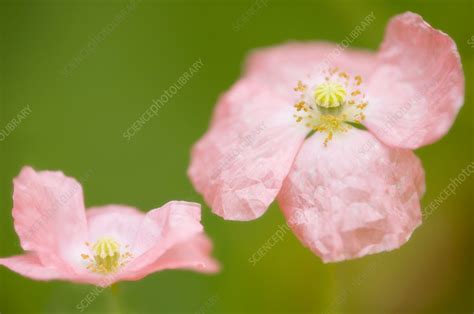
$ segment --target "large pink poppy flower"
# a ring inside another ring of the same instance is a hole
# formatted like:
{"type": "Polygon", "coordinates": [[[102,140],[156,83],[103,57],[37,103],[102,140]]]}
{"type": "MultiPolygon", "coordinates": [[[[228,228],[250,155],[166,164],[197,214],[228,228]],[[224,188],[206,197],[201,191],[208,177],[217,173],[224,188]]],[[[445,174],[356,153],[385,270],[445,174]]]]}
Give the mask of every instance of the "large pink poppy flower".
{"type": "Polygon", "coordinates": [[[14,227],[21,241],[22,248],[27,252],[23,255],[4,258],[0,258],[0,264],[24,276],[37,280],[63,280],[107,286],[119,281],[129,281],[138,280],[154,272],[167,269],[187,269],[209,273],[216,272],[219,267],[217,262],[210,257],[212,246],[211,242],[203,232],[203,228],[200,222],[200,204],[178,201],[172,201],[145,214],[135,208],[119,205],[109,205],[85,210],[81,185],[74,179],[66,176],[61,172],[44,171],[38,172],[29,167],[24,167],[19,175],[14,181],[13,207],[14,227]]]}
{"type": "Polygon", "coordinates": [[[289,43],[255,51],[249,56],[243,77],[220,98],[208,131],[193,148],[191,164],[188,173],[194,185],[216,214],[231,220],[251,220],[260,217],[276,198],[290,226],[301,241],[326,262],[339,261],[397,248],[408,240],[414,230],[421,222],[420,199],[424,192],[424,171],[419,160],[411,150],[435,142],[448,132],[463,102],[464,92],[464,77],[456,45],[448,35],[433,28],[418,15],[410,12],[393,17],[388,25],[384,40],[378,52],[349,49],[341,52],[341,46],[327,43],[289,43]]]}

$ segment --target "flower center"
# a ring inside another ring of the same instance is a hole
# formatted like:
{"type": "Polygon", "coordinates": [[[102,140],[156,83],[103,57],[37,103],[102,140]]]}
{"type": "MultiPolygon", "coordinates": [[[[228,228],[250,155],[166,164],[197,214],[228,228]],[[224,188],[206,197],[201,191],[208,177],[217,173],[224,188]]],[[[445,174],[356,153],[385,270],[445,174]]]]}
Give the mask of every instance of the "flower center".
{"type": "Polygon", "coordinates": [[[346,73],[334,68],[323,71],[315,76],[309,76],[307,84],[299,80],[295,91],[300,93],[298,102],[295,105],[296,111],[295,118],[297,123],[302,123],[315,132],[323,132],[327,134],[324,144],[325,146],[332,139],[334,134],[340,132],[346,132],[352,127],[350,123],[360,124],[365,118],[363,111],[367,104],[364,93],[359,89],[362,82],[362,77],[358,75],[353,77],[346,73]]]}
{"type": "MultiPolygon", "coordinates": [[[[93,244],[92,246],[88,243],[85,244],[90,248],[93,258],[86,254],[81,254],[82,258],[88,262],[87,269],[97,273],[104,274],[116,273],[118,269],[126,264],[133,255],[127,250],[122,254],[120,248],[121,247],[119,243],[113,239],[109,237],[103,237],[93,244]]],[[[128,249],[128,245],[124,248],[128,249]]]]}
{"type": "Polygon", "coordinates": [[[341,106],[344,102],[346,98],[346,91],[342,85],[333,81],[329,81],[318,85],[315,89],[314,97],[317,105],[326,108],[333,108],[341,106]]]}

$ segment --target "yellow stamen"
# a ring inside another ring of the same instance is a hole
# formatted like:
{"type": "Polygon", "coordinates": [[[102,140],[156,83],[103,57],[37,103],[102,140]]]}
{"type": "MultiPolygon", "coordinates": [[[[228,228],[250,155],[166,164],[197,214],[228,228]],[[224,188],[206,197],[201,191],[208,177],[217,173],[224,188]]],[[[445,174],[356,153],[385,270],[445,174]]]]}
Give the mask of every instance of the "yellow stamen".
{"type": "Polygon", "coordinates": [[[304,92],[306,90],[307,86],[305,85],[300,81],[298,81],[297,85],[298,86],[294,88],[295,91],[299,91],[304,92]]]}
{"type": "Polygon", "coordinates": [[[357,90],[351,93],[352,96],[356,96],[360,94],[361,93],[360,90],[357,90]]]}
{"type": "Polygon", "coordinates": [[[368,105],[366,101],[365,103],[360,103],[362,104],[357,105],[357,109],[358,108],[362,110],[368,105]]]}
{"type": "Polygon", "coordinates": [[[345,72],[341,72],[340,74],[339,72],[339,76],[347,79],[348,78],[349,78],[348,74],[345,72]]]}

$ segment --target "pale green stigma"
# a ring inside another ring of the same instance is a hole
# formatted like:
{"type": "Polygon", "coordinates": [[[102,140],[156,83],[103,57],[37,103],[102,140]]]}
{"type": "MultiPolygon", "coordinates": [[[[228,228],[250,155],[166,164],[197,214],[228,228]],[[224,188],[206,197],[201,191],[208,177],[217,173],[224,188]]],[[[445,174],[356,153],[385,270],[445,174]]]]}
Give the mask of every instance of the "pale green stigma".
{"type": "Polygon", "coordinates": [[[118,269],[120,258],[120,245],[114,240],[110,238],[102,238],[95,243],[92,248],[98,272],[103,273],[110,273],[114,272],[118,269]]]}
{"type": "Polygon", "coordinates": [[[334,82],[329,81],[323,83],[316,87],[314,95],[314,98],[317,105],[326,108],[335,108],[341,106],[344,102],[346,98],[346,91],[342,85],[334,82]]]}
{"type": "Polygon", "coordinates": [[[117,272],[119,268],[124,266],[134,257],[129,250],[129,245],[125,245],[124,251],[123,249],[121,253],[121,245],[113,239],[109,237],[102,237],[92,245],[86,241],[85,245],[89,248],[91,255],[87,254],[81,254],[81,257],[88,263],[86,268],[93,272],[102,274],[104,275],[117,272]]]}

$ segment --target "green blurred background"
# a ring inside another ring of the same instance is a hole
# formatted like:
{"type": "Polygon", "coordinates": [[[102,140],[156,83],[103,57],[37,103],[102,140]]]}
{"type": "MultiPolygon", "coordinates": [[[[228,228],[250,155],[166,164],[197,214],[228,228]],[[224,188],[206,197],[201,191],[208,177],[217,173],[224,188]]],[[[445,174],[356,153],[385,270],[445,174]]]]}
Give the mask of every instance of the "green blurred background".
{"type": "MultiPolygon", "coordinates": [[[[1,188],[0,195],[0,256],[19,254],[21,250],[12,222],[12,180],[24,164],[40,169],[59,169],[71,176],[83,179],[86,206],[114,203],[130,204],[144,210],[155,208],[170,200],[204,201],[193,189],[186,175],[191,145],[206,131],[217,96],[238,79],[246,52],[256,47],[271,45],[292,39],[341,41],[372,10],[376,19],[351,46],[376,49],[381,41],[387,21],[391,16],[409,10],[419,13],[431,24],[449,34],[457,42],[466,75],[466,102],[449,134],[437,143],[417,151],[426,169],[427,191],[422,203],[426,207],[473,158],[473,97],[472,92],[474,52],[473,1],[269,1],[236,30],[234,26],[256,1],[168,0],[143,0],[65,76],[63,70],[127,5],[127,1],[82,1],[52,0],[48,1],[0,0],[0,39],[0,128],[4,127],[27,104],[33,112],[0,145],[1,188]],[[200,57],[205,65],[128,143],[121,134],[184,72],[200,57]]],[[[154,274],[140,281],[121,283],[119,295],[122,312],[188,313],[273,312],[414,313],[473,313],[473,180],[470,176],[424,223],[400,250],[346,262],[325,265],[289,233],[254,266],[247,260],[285,221],[277,206],[273,205],[261,219],[245,223],[224,221],[203,207],[203,222],[215,245],[215,256],[224,264],[220,275],[209,276],[183,271],[167,271],[154,274]]],[[[76,305],[93,287],[62,282],[35,282],[0,267],[0,313],[41,312],[77,313],[76,305]]],[[[109,311],[110,291],[106,291],[87,309],[88,313],[109,311]]]]}

